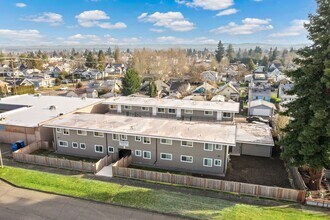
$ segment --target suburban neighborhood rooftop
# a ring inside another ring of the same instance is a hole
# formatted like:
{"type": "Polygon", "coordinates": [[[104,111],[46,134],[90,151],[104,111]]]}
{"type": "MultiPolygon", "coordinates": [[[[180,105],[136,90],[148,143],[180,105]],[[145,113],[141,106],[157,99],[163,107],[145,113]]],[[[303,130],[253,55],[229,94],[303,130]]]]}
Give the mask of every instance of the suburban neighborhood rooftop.
{"type": "Polygon", "coordinates": [[[247,143],[265,145],[274,146],[274,143],[269,125],[264,124],[244,123],[237,123],[237,132],[236,139],[237,143],[247,143]]]}
{"type": "Polygon", "coordinates": [[[107,133],[114,133],[141,136],[177,139],[189,140],[197,142],[206,142],[235,145],[236,126],[232,125],[213,123],[191,122],[161,119],[132,117],[113,115],[108,114],[104,115],[98,114],[69,114],[43,124],[45,127],[74,129],[79,130],[95,131],[107,133]]]}
{"type": "Polygon", "coordinates": [[[100,99],[78,98],[70,97],[52,96],[30,95],[18,95],[0,99],[0,108],[10,109],[0,114],[0,125],[8,125],[28,127],[37,127],[41,123],[59,116],[61,114],[66,114],[74,111],[100,102],[100,99]]]}
{"type": "Polygon", "coordinates": [[[153,107],[178,108],[196,110],[205,110],[220,111],[224,111],[238,113],[239,111],[239,103],[225,102],[221,102],[199,101],[188,100],[176,99],[161,99],[153,98],[131,97],[119,96],[117,97],[113,97],[108,99],[103,102],[103,104],[116,105],[116,104],[125,105],[144,106],[149,107],[153,107]]]}

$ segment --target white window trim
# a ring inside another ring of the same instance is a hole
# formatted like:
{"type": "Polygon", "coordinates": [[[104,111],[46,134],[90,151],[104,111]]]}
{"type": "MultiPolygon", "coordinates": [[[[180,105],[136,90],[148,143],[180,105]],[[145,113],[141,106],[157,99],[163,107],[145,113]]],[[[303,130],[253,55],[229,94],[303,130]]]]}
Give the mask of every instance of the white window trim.
{"type": "Polygon", "coordinates": [[[124,105],[124,110],[132,110],[132,106],[124,105]],[[128,108],[127,109],[127,107],[128,107],[128,108]]]}
{"type": "Polygon", "coordinates": [[[71,146],[72,144],[72,148],[78,148],[79,146],[77,142],[72,142],[71,146]],[[75,143],[77,147],[74,147],[74,145],[75,143]]]}
{"type": "Polygon", "coordinates": [[[214,149],[215,150],[222,150],[222,146],[224,145],[221,144],[215,144],[214,149]],[[217,148],[217,146],[220,146],[220,148],[217,148]]]}
{"type": "Polygon", "coordinates": [[[222,117],[225,118],[231,118],[232,117],[232,113],[227,112],[223,112],[222,117]],[[226,114],[224,113],[229,114],[229,117],[224,115],[226,114]]]}
{"type": "Polygon", "coordinates": [[[211,116],[213,116],[214,112],[212,111],[204,111],[204,115],[211,116]],[[211,112],[213,114],[206,114],[206,112],[211,112]]]}
{"type": "Polygon", "coordinates": [[[102,145],[94,145],[94,149],[96,153],[104,153],[104,146],[102,145]],[[98,146],[102,146],[102,152],[96,151],[96,147],[98,146]]]}
{"type": "Polygon", "coordinates": [[[108,153],[112,153],[113,154],[115,150],[115,148],[111,146],[108,146],[108,153]],[[112,151],[109,150],[112,149],[112,151]]]}
{"type": "Polygon", "coordinates": [[[213,165],[213,159],[211,158],[203,158],[203,166],[206,167],[212,167],[213,165]],[[206,160],[211,160],[211,165],[209,166],[210,165],[205,165],[204,161],[206,160]]]}
{"type": "Polygon", "coordinates": [[[58,140],[58,146],[61,147],[68,147],[68,141],[66,141],[58,140]],[[66,146],[62,145],[60,145],[60,142],[66,143],[66,146]]]}
{"type": "Polygon", "coordinates": [[[83,136],[87,136],[87,131],[81,130],[77,130],[77,135],[83,136]],[[79,135],[79,131],[84,132],[80,134],[79,135]]]}
{"type": "Polygon", "coordinates": [[[85,150],[86,148],[86,143],[80,143],[79,145],[80,149],[81,149],[85,150]],[[83,145],[85,145],[85,148],[80,147],[83,145]]]}
{"type": "Polygon", "coordinates": [[[214,166],[216,166],[221,167],[222,165],[222,160],[220,159],[214,159],[214,166]],[[216,165],[216,161],[220,161],[220,165],[216,165]]]}
{"type": "Polygon", "coordinates": [[[56,133],[62,133],[62,129],[60,128],[56,128],[56,133]]]}
{"type": "Polygon", "coordinates": [[[193,143],[192,141],[185,141],[187,142],[191,142],[192,144],[191,146],[187,145],[183,145],[183,141],[181,141],[181,146],[184,147],[193,147],[193,143]]]}
{"type": "Polygon", "coordinates": [[[143,144],[151,144],[151,138],[149,137],[142,137],[142,140],[143,144]],[[150,140],[150,142],[148,143],[145,142],[145,138],[149,138],[150,140]]]}
{"type": "Polygon", "coordinates": [[[160,153],[160,158],[161,160],[165,160],[172,161],[172,154],[168,153],[160,153]],[[166,158],[162,158],[162,155],[170,155],[171,158],[170,159],[166,158]]]}
{"type": "Polygon", "coordinates": [[[141,109],[141,111],[149,111],[149,107],[142,106],[141,109]]]}
{"type": "Polygon", "coordinates": [[[70,133],[69,129],[63,129],[63,135],[70,135],[70,133]],[[65,131],[69,132],[66,134],[65,131]]]}
{"type": "Polygon", "coordinates": [[[157,113],[164,114],[166,113],[166,109],[164,108],[157,107],[157,113]],[[164,111],[163,112],[159,112],[159,109],[164,109],[164,111]]]}
{"type": "Polygon", "coordinates": [[[176,114],[177,112],[177,110],[173,108],[169,108],[168,110],[168,114],[176,114]],[[170,109],[176,111],[174,113],[170,112],[170,109]]]}
{"type": "Polygon", "coordinates": [[[119,135],[117,134],[112,134],[112,139],[118,141],[119,141],[119,135]],[[116,135],[117,138],[115,138],[116,135]]]}
{"type": "Polygon", "coordinates": [[[172,145],[172,140],[170,139],[161,138],[160,141],[161,144],[166,145],[172,145]],[[162,140],[170,141],[170,143],[164,142],[166,143],[162,142],[162,140]]]}
{"type": "Polygon", "coordinates": [[[142,151],[140,150],[135,150],[135,156],[137,157],[141,157],[142,155],[142,151]],[[139,154],[136,153],[139,152],[139,154]]]}
{"type": "Polygon", "coordinates": [[[94,137],[99,137],[100,138],[104,137],[104,133],[100,132],[93,132],[94,137]],[[97,133],[101,133],[103,135],[99,136],[94,134],[97,133]]]}
{"type": "Polygon", "coordinates": [[[193,160],[193,156],[183,155],[181,155],[180,158],[180,162],[189,163],[193,163],[193,160]],[[191,161],[184,161],[183,162],[182,157],[191,157],[192,159],[191,161]]]}
{"type": "Polygon", "coordinates": [[[135,141],[137,142],[141,142],[142,141],[142,137],[140,136],[135,136],[135,141]],[[137,139],[138,137],[139,139],[140,140],[137,139]]]}
{"type": "Polygon", "coordinates": [[[127,141],[128,139],[127,135],[120,135],[120,140],[123,141],[127,141]]]}
{"type": "Polygon", "coordinates": [[[213,144],[210,143],[204,143],[204,151],[213,151],[214,147],[213,144]],[[211,150],[206,148],[206,145],[208,145],[206,144],[211,145],[211,150]]]}
{"type": "Polygon", "coordinates": [[[151,159],[151,151],[143,151],[143,159],[151,159]],[[144,153],[146,152],[150,153],[150,158],[146,157],[145,157],[144,153]]]}
{"type": "Polygon", "coordinates": [[[192,115],[193,114],[193,110],[189,109],[185,109],[184,112],[186,114],[192,115]],[[192,112],[187,112],[187,111],[191,111],[192,112]]]}

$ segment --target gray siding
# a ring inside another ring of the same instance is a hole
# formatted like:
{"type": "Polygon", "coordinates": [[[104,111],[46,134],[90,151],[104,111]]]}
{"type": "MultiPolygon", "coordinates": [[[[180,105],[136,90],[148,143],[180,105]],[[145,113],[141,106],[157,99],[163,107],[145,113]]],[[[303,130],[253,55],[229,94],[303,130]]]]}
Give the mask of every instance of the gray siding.
{"type": "Polygon", "coordinates": [[[241,144],[241,148],[243,156],[244,155],[257,156],[266,157],[271,157],[272,155],[272,146],[263,145],[247,144],[243,144],[245,143],[241,144]]]}

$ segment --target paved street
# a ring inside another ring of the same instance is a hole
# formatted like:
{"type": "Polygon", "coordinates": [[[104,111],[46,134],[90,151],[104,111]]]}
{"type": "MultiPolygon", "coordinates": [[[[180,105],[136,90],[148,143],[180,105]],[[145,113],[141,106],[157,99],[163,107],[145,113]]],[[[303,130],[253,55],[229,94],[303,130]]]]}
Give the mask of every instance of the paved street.
{"type": "Polygon", "coordinates": [[[117,219],[124,220],[129,219],[134,220],[143,219],[155,219],[159,220],[178,219],[173,217],[126,208],[119,207],[111,205],[103,204],[55,195],[17,188],[11,186],[5,183],[0,180],[0,220],[13,220],[22,219],[26,220],[51,219],[59,219],[63,220],[68,219],[91,219],[95,220],[104,219],[117,219]]]}

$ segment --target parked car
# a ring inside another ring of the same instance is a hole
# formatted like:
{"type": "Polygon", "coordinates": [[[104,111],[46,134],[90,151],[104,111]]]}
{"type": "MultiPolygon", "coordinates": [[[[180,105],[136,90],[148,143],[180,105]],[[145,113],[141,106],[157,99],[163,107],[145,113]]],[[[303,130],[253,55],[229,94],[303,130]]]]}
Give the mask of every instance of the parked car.
{"type": "Polygon", "coordinates": [[[251,123],[254,122],[260,122],[264,123],[269,124],[269,120],[263,118],[258,116],[251,116],[246,118],[247,122],[251,123]]]}

